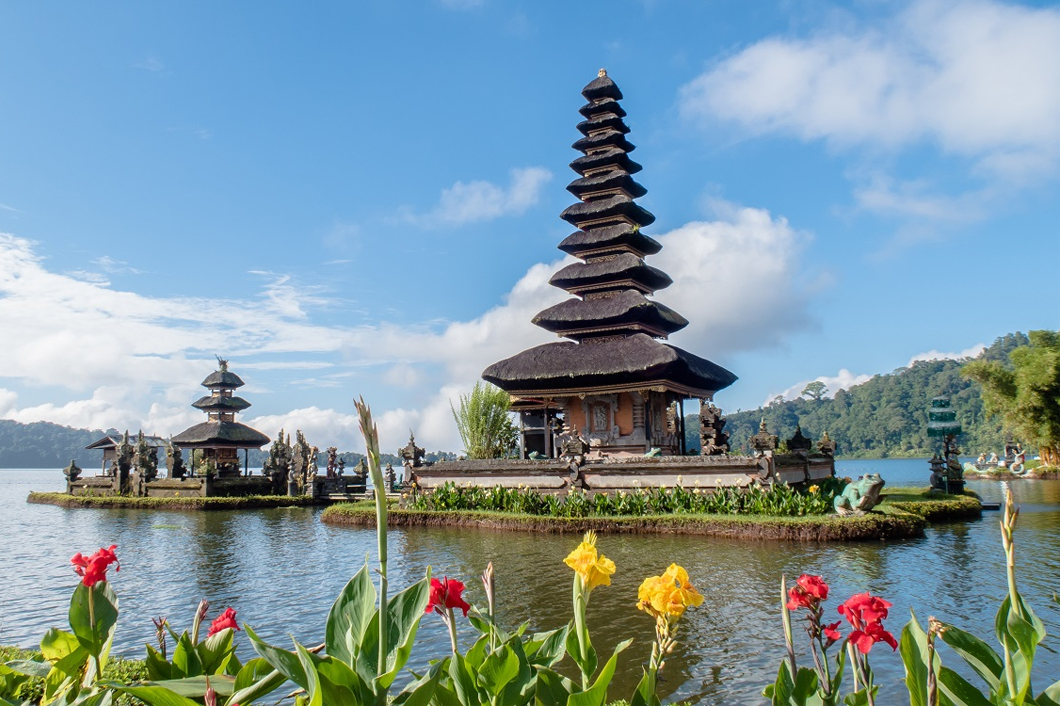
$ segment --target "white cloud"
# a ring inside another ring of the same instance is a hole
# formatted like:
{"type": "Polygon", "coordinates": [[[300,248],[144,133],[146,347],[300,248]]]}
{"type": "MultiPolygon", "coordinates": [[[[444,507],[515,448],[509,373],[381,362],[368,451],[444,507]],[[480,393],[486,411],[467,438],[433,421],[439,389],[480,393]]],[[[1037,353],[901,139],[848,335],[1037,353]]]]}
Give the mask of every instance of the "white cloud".
{"type": "Polygon", "coordinates": [[[906,365],[908,367],[919,361],[942,360],[958,360],[976,357],[982,353],[986,348],[985,344],[979,343],[961,351],[955,352],[942,352],[935,350],[919,353],[913,356],[906,365]]]}
{"type": "Polygon", "coordinates": [[[142,270],[132,267],[126,261],[117,260],[106,255],[104,255],[92,260],[92,263],[97,265],[106,272],[112,274],[119,273],[142,274],[142,270]]]}
{"type": "MultiPolygon", "coordinates": [[[[248,358],[246,370],[320,369],[324,374],[290,383],[297,387],[340,387],[355,393],[374,389],[382,446],[390,450],[405,444],[411,426],[420,445],[432,449],[460,449],[449,401],[470,390],[486,366],[529,347],[558,339],[529,322],[537,312],[569,296],[547,283],[553,273],[573,258],[532,265],[499,305],[470,320],[415,327],[382,322],[372,326],[342,327],[313,324],[314,306],[321,300],[279,273],[258,273],[268,278],[262,300],[146,297],[48,271],[27,240],[0,234],[0,330],[19,332],[0,351],[0,376],[27,385],[57,386],[71,391],[67,400],[19,408],[17,395],[0,393],[0,415],[26,422],[48,420],[80,427],[144,429],[152,433],[172,434],[202,419],[188,404],[201,392],[196,383],[214,368],[213,353],[248,358]],[[415,405],[381,407],[385,390],[411,398],[415,405]]],[[[656,236],[665,249],[649,261],[670,273],[675,283],[655,298],[684,314],[693,324],[675,337],[674,343],[715,360],[741,351],[780,344],[787,335],[814,325],[807,311],[816,283],[801,280],[799,260],[805,236],[763,210],[720,204],[718,220],[692,223],[656,236]]],[[[352,411],[303,406],[288,412],[246,418],[248,423],[273,436],[279,427],[303,429],[312,444],[360,448],[352,411]]]]}
{"type": "Polygon", "coordinates": [[[406,214],[406,219],[419,225],[430,227],[441,224],[456,225],[491,220],[504,216],[521,214],[539,201],[542,188],[552,177],[551,172],[541,166],[510,170],[511,180],[507,188],[482,180],[467,182],[459,181],[442,191],[438,204],[426,214],[406,214]]]}
{"type": "Polygon", "coordinates": [[[133,67],[156,73],[164,71],[166,68],[164,64],[156,57],[152,55],[147,57],[144,59],[135,63],[133,67]]]}
{"type": "Polygon", "coordinates": [[[783,132],[805,139],[827,138],[838,143],[897,146],[928,138],[948,152],[980,158],[1018,155],[1021,159],[1045,152],[1054,159],[1060,149],[1060,9],[1036,8],[988,1],[952,2],[917,0],[879,30],[867,29],[852,33],[824,33],[806,40],[767,38],[726,59],[682,88],[682,113],[693,120],[721,119],[735,122],[756,133],[783,132]]]}
{"type": "Polygon", "coordinates": [[[832,398],[838,390],[846,390],[854,386],[862,384],[870,380],[874,376],[865,374],[855,374],[843,367],[835,376],[820,376],[811,380],[805,380],[797,383],[777,395],[770,395],[763,401],[762,406],[767,406],[779,396],[785,400],[793,400],[799,398],[808,383],[815,381],[823,382],[828,389],[823,397],[832,398]]]}

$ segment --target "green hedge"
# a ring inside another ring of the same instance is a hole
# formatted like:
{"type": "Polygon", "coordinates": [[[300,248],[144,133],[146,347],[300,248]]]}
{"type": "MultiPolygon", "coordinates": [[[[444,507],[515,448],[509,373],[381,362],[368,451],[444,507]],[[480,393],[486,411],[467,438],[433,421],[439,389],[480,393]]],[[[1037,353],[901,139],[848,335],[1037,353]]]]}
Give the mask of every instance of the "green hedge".
{"type": "MultiPolygon", "coordinates": [[[[103,678],[123,681],[127,683],[147,680],[148,677],[145,661],[111,657],[103,670],[103,678]]],[[[0,646],[0,663],[25,659],[37,661],[44,661],[40,651],[26,650],[11,646],[0,646]]],[[[33,678],[19,690],[18,697],[26,701],[37,704],[43,695],[44,679],[33,678]]],[[[125,694],[119,694],[113,701],[118,706],[126,706],[143,705],[142,701],[125,694]]]]}

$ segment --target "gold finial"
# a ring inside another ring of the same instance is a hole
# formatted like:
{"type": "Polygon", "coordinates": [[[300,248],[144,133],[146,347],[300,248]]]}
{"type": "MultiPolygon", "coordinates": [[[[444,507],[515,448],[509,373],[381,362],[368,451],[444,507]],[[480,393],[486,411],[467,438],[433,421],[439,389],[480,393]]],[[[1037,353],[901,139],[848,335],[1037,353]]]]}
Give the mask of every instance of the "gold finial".
{"type": "Polygon", "coordinates": [[[606,68],[600,68],[598,72],[598,77],[602,78],[607,76],[607,72],[606,68]]]}

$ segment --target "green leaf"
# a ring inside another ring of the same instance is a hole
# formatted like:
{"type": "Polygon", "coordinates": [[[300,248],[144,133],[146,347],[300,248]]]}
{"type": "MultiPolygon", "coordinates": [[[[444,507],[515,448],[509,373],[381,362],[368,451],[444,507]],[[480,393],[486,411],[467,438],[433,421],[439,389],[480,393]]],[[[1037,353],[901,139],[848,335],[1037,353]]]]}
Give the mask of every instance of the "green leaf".
{"type": "Polygon", "coordinates": [[[398,694],[394,697],[393,706],[428,706],[436,693],[443,666],[443,662],[437,662],[430,667],[426,674],[410,683],[398,694]]]}
{"type": "Polygon", "coordinates": [[[486,657],[478,672],[479,682],[494,696],[498,696],[508,683],[518,676],[520,664],[518,658],[511,648],[504,644],[495,652],[486,657]]]}
{"type": "Polygon", "coordinates": [[[606,703],[607,695],[607,690],[613,677],[617,664],[618,654],[628,647],[632,640],[625,640],[617,645],[612,655],[599,674],[595,681],[586,691],[571,695],[568,700],[568,706],[602,706],[606,703]]]}
{"type": "Polygon", "coordinates": [[[389,651],[387,656],[386,671],[378,680],[384,688],[388,688],[409,659],[417,631],[429,599],[429,580],[423,579],[394,595],[388,602],[387,608],[388,620],[388,641],[389,651]]]}
{"type": "Polygon", "coordinates": [[[100,581],[90,588],[81,583],[77,584],[71,599],[69,618],[71,628],[80,643],[90,654],[97,655],[103,664],[106,660],[118,616],[118,599],[107,581],[100,581]],[[89,594],[93,603],[91,614],[89,608],[89,594]]]}
{"type": "Polygon", "coordinates": [[[977,688],[951,669],[941,666],[938,677],[939,692],[950,700],[954,706],[991,706],[992,701],[980,692],[977,688]]]}
{"type": "Polygon", "coordinates": [[[235,678],[234,693],[226,702],[226,706],[232,704],[248,704],[259,699],[277,689],[287,680],[282,673],[274,669],[264,658],[254,658],[244,665],[235,678]]]}
{"type": "Polygon", "coordinates": [[[234,691],[235,678],[221,675],[213,675],[208,677],[203,675],[193,677],[150,682],[146,685],[163,687],[179,695],[191,698],[201,698],[206,692],[208,686],[213,688],[219,696],[230,696],[234,691]]]}
{"type": "Polygon", "coordinates": [[[985,681],[992,692],[998,691],[1004,668],[1004,663],[1001,657],[986,643],[978,637],[953,626],[946,624],[941,637],[947,645],[960,655],[971,668],[985,681]]]}
{"type": "Polygon", "coordinates": [[[905,670],[905,682],[909,694],[910,706],[928,706],[928,680],[931,673],[937,673],[940,663],[937,653],[929,653],[928,638],[911,609],[911,619],[903,628],[899,644],[899,649],[905,670]]]}
{"type": "Polygon", "coordinates": [[[155,681],[172,679],[173,677],[171,664],[161,656],[160,652],[150,645],[146,645],[146,649],[145,666],[147,670],[149,679],[155,681]]]}
{"type": "Polygon", "coordinates": [[[565,704],[578,687],[569,679],[548,668],[538,668],[535,690],[535,702],[537,706],[555,706],[559,704],[565,704]]]}
{"type": "Polygon", "coordinates": [[[566,650],[573,660],[579,667],[583,674],[592,676],[596,671],[598,664],[598,656],[587,633],[587,659],[583,661],[580,655],[580,647],[576,629],[569,629],[567,637],[566,650]]]}
{"type": "Polygon", "coordinates": [[[462,656],[458,653],[450,657],[449,670],[449,676],[457,698],[462,706],[473,706],[484,702],[479,696],[478,690],[474,680],[470,673],[462,656]]]}
{"type": "MultiPolygon", "coordinates": [[[[295,641],[296,654],[305,675],[307,686],[302,688],[305,688],[309,696],[305,706],[323,706],[323,695],[319,676],[314,661],[314,656],[307,652],[304,647],[295,641]]],[[[334,705],[330,704],[327,706],[340,706],[337,704],[334,705]]]]}
{"type": "Polygon", "coordinates": [[[0,668],[6,667],[20,674],[30,676],[36,678],[45,678],[50,671],[52,667],[51,663],[25,659],[11,660],[0,666],[0,668]]]}
{"type": "Polygon", "coordinates": [[[642,678],[635,689],[630,701],[630,706],[661,706],[661,702],[657,695],[657,671],[653,669],[643,669],[642,678]]]}
{"type": "Polygon", "coordinates": [[[1035,700],[1037,706],[1060,706],[1060,681],[1057,681],[1045,689],[1035,700]]]}
{"type": "Polygon", "coordinates": [[[198,676],[203,675],[203,669],[196,650],[189,636],[185,631],[181,636],[174,649],[172,661],[172,668],[171,672],[172,678],[180,678],[198,676]]]}
{"type": "Polygon", "coordinates": [[[234,652],[233,640],[234,636],[234,630],[230,628],[219,631],[196,646],[196,652],[200,662],[203,674],[215,674],[223,672],[225,664],[232,656],[234,652]]]}
{"type": "Polygon", "coordinates": [[[260,639],[250,626],[245,626],[246,633],[257,653],[288,679],[303,689],[307,689],[308,683],[306,673],[298,656],[292,653],[270,645],[260,639]]]}
{"type": "Polygon", "coordinates": [[[377,593],[370,577],[368,565],[366,563],[350,580],[340,593],[329,613],[326,626],[325,641],[327,654],[343,661],[353,667],[356,653],[360,650],[365,631],[376,612],[375,604],[377,593]]]}
{"type": "Polygon", "coordinates": [[[531,642],[540,644],[533,652],[528,651],[529,660],[533,665],[548,667],[552,667],[562,659],[566,652],[566,642],[570,628],[569,624],[555,630],[545,633],[539,633],[534,635],[531,642]]]}
{"type": "Polygon", "coordinates": [[[847,695],[842,702],[848,706],[868,706],[869,702],[868,692],[864,689],[847,695]]]}
{"type": "MultiPolygon", "coordinates": [[[[80,680],[90,655],[88,651],[73,634],[53,628],[44,634],[40,644],[42,654],[47,661],[51,663],[53,672],[80,680]]],[[[63,680],[50,674],[48,678],[57,685],[63,680]]]]}
{"type": "Polygon", "coordinates": [[[136,686],[132,687],[120,686],[113,686],[117,690],[131,695],[151,706],[202,706],[196,702],[160,686],[136,686]]]}

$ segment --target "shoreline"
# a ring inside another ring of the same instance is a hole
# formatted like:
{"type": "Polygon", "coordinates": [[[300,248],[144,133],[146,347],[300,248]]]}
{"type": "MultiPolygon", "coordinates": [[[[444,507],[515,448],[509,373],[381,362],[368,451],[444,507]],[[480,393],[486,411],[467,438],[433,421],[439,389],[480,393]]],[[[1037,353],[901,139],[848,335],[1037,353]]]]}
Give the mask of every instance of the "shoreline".
{"type": "Polygon", "coordinates": [[[59,492],[40,492],[34,491],[29,493],[26,503],[52,505],[69,509],[140,509],[186,511],[210,511],[324,506],[331,503],[327,499],[319,498],[280,496],[210,497],[140,497],[118,496],[74,496],[59,492]]]}

